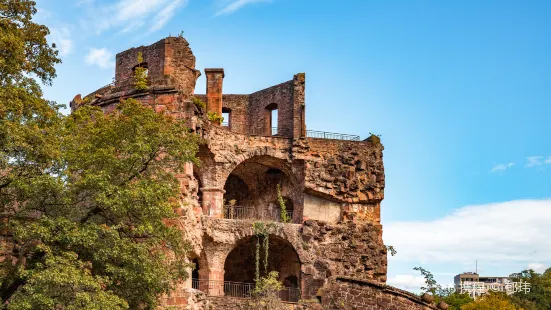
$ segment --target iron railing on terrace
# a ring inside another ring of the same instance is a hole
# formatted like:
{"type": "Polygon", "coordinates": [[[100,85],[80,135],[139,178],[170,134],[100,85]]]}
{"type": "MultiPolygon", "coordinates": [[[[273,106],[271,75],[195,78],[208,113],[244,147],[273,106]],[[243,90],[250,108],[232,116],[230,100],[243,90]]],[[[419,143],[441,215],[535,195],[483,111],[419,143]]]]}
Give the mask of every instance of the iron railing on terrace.
{"type": "MultiPolygon", "coordinates": [[[[249,298],[253,297],[253,292],[255,287],[255,283],[234,282],[226,281],[208,280],[192,279],[192,288],[202,291],[210,296],[221,296],[241,298],[249,298]]],[[[282,301],[291,302],[299,302],[301,295],[300,289],[287,287],[278,292],[278,296],[282,301]]]]}
{"type": "Polygon", "coordinates": [[[344,140],[351,141],[360,141],[360,136],[356,135],[343,134],[337,133],[319,131],[311,130],[307,130],[307,137],[315,138],[328,139],[344,140]]]}
{"type": "MultiPolygon", "coordinates": [[[[229,219],[247,220],[252,219],[265,220],[278,222],[282,222],[282,213],[280,209],[257,209],[253,207],[231,206],[226,206],[224,209],[224,218],[229,219]]],[[[292,221],[293,215],[293,210],[287,210],[285,213],[288,219],[292,221]]]]}
{"type": "MultiPolygon", "coordinates": [[[[338,133],[320,131],[312,130],[306,130],[306,136],[311,138],[328,139],[342,140],[351,141],[360,141],[360,135],[354,135],[338,133]]],[[[250,128],[249,131],[251,135],[268,136],[281,137],[285,136],[279,135],[279,131],[277,127],[272,127],[269,135],[263,130],[257,128],[257,129],[250,128]]]]}

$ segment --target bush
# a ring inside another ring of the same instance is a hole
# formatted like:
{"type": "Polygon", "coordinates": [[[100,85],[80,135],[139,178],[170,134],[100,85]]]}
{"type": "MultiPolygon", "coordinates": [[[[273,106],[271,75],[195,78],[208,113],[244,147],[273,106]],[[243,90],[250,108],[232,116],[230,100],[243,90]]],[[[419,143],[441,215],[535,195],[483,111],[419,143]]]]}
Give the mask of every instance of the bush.
{"type": "Polygon", "coordinates": [[[223,122],[224,118],[216,113],[217,112],[208,112],[208,119],[213,122],[217,124],[221,124],[223,122]]]}
{"type": "Polygon", "coordinates": [[[196,97],[192,97],[191,99],[194,104],[201,110],[203,111],[206,110],[206,103],[204,102],[200,99],[196,97]]]}

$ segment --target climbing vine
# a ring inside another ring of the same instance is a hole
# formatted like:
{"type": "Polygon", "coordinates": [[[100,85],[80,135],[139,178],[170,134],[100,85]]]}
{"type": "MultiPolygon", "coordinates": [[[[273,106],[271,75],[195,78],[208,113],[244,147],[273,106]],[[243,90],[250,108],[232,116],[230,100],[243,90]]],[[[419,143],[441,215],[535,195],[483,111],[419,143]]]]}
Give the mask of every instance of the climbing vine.
{"type": "Polygon", "coordinates": [[[280,206],[281,218],[281,219],[283,223],[287,223],[291,220],[290,219],[288,216],[284,199],[281,193],[281,188],[280,184],[277,184],[277,192],[278,202],[280,206]]]}
{"type": "Polygon", "coordinates": [[[264,273],[266,276],[268,273],[268,266],[269,244],[269,231],[270,225],[263,222],[254,222],[253,225],[254,232],[257,239],[256,247],[255,260],[255,282],[259,284],[260,276],[260,262],[261,242],[262,240],[262,245],[264,252],[264,257],[263,261],[264,273]]]}

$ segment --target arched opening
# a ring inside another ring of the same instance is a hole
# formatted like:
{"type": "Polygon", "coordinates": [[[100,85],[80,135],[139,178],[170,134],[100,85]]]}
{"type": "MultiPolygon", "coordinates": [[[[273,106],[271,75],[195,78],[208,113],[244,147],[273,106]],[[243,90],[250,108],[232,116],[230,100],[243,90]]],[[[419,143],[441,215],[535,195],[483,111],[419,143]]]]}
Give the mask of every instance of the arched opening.
{"type": "Polygon", "coordinates": [[[230,127],[231,129],[231,109],[224,107],[222,109],[222,115],[223,119],[222,126],[226,127],[230,127]]]}
{"type": "Polygon", "coordinates": [[[197,258],[194,258],[192,261],[193,265],[194,263],[193,269],[191,273],[192,284],[192,288],[197,289],[199,289],[199,262],[197,258]]]}
{"type": "Polygon", "coordinates": [[[194,265],[194,267],[192,271],[192,279],[199,279],[199,262],[197,258],[196,258],[192,260],[192,262],[194,265]]]}
{"type": "Polygon", "coordinates": [[[261,219],[273,221],[281,221],[284,219],[280,203],[278,199],[278,189],[285,202],[286,215],[290,222],[293,217],[294,206],[293,201],[289,196],[293,191],[294,182],[292,181],[290,168],[286,162],[280,159],[268,156],[258,156],[249,159],[243,162],[236,167],[227,178],[224,188],[225,191],[224,198],[225,205],[224,210],[224,217],[231,219],[261,219]]]}
{"type": "Polygon", "coordinates": [[[272,103],[266,106],[266,123],[268,130],[268,135],[272,135],[273,136],[278,135],[279,131],[278,130],[278,108],[277,104],[273,103],[272,103]]]}
{"type": "MultiPolygon", "coordinates": [[[[278,236],[273,235],[269,235],[268,257],[267,271],[264,266],[265,255],[264,248],[261,248],[259,259],[259,277],[265,277],[267,272],[278,271],[278,280],[282,282],[285,289],[279,293],[280,298],[286,301],[298,301],[300,294],[300,287],[301,265],[299,257],[292,244],[288,241],[278,236]]],[[[228,282],[225,294],[236,297],[248,297],[246,296],[234,296],[236,295],[249,293],[247,288],[254,288],[256,273],[256,249],[258,240],[262,245],[264,240],[259,240],[254,235],[240,240],[232,251],[227,255],[224,267],[224,281],[228,282]]]]}

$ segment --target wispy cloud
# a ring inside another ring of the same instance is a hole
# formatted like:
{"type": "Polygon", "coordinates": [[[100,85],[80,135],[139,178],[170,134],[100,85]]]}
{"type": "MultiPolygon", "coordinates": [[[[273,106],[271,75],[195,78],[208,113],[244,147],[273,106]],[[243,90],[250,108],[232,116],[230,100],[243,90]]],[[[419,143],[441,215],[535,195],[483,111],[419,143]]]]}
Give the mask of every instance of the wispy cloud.
{"type": "Polygon", "coordinates": [[[521,263],[527,265],[535,261],[548,261],[551,256],[551,224],[551,200],[521,200],[464,207],[445,217],[429,221],[387,223],[383,235],[385,244],[392,244],[399,253],[391,260],[423,263],[434,263],[469,262],[480,260],[497,264],[504,263],[521,263]]]}
{"type": "Polygon", "coordinates": [[[118,29],[120,33],[126,33],[141,30],[147,31],[149,33],[159,30],[163,27],[173,18],[177,11],[188,3],[188,0],[119,0],[114,3],[103,5],[97,5],[92,1],[84,1],[87,5],[87,12],[90,17],[101,16],[105,18],[99,19],[95,18],[93,24],[95,32],[99,34],[109,29],[118,29]]]}
{"type": "Polygon", "coordinates": [[[105,48],[98,49],[94,48],[91,48],[85,59],[87,64],[92,65],[96,65],[102,68],[110,68],[114,67],[114,58],[112,53],[110,52],[105,48]]]}
{"type": "Polygon", "coordinates": [[[73,42],[71,38],[71,34],[68,28],[62,27],[61,28],[51,27],[50,30],[49,40],[53,43],[55,43],[59,51],[60,56],[64,57],[70,54],[73,50],[73,42]]]}
{"type": "Polygon", "coordinates": [[[217,17],[219,15],[228,15],[233,13],[247,5],[250,4],[258,3],[263,2],[271,2],[271,0],[232,0],[230,1],[225,1],[221,3],[220,8],[216,13],[217,17]]]}
{"type": "Polygon", "coordinates": [[[154,18],[155,22],[149,30],[150,33],[158,30],[162,28],[169,21],[170,21],[175,14],[178,8],[183,5],[187,4],[187,0],[186,1],[182,0],[176,0],[178,1],[174,1],[170,4],[157,13],[154,18]]]}
{"type": "Polygon", "coordinates": [[[416,276],[409,274],[399,274],[394,276],[387,279],[387,284],[404,289],[410,291],[417,291],[425,284],[425,280],[423,276],[416,276]]]}
{"type": "Polygon", "coordinates": [[[536,167],[548,164],[551,164],[551,156],[550,156],[545,159],[545,157],[543,156],[531,156],[526,158],[527,163],[526,163],[525,167],[529,168],[536,167]]]}
{"type": "Polygon", "coordinates": [[[491,172],[501,172],[506,170],[512,167],[516,163],[511,162],[510,163],[504,164],[498,164],[494,166],[491,170],[491,172]]]}
{"type": "Polygon", "coordinates": [[[535,272],[542,273],[546,270],[546,266],[544,264],[538,263],[529,263],[527,267],[527,269],[531,269],[535,271],[535,272]]]}

